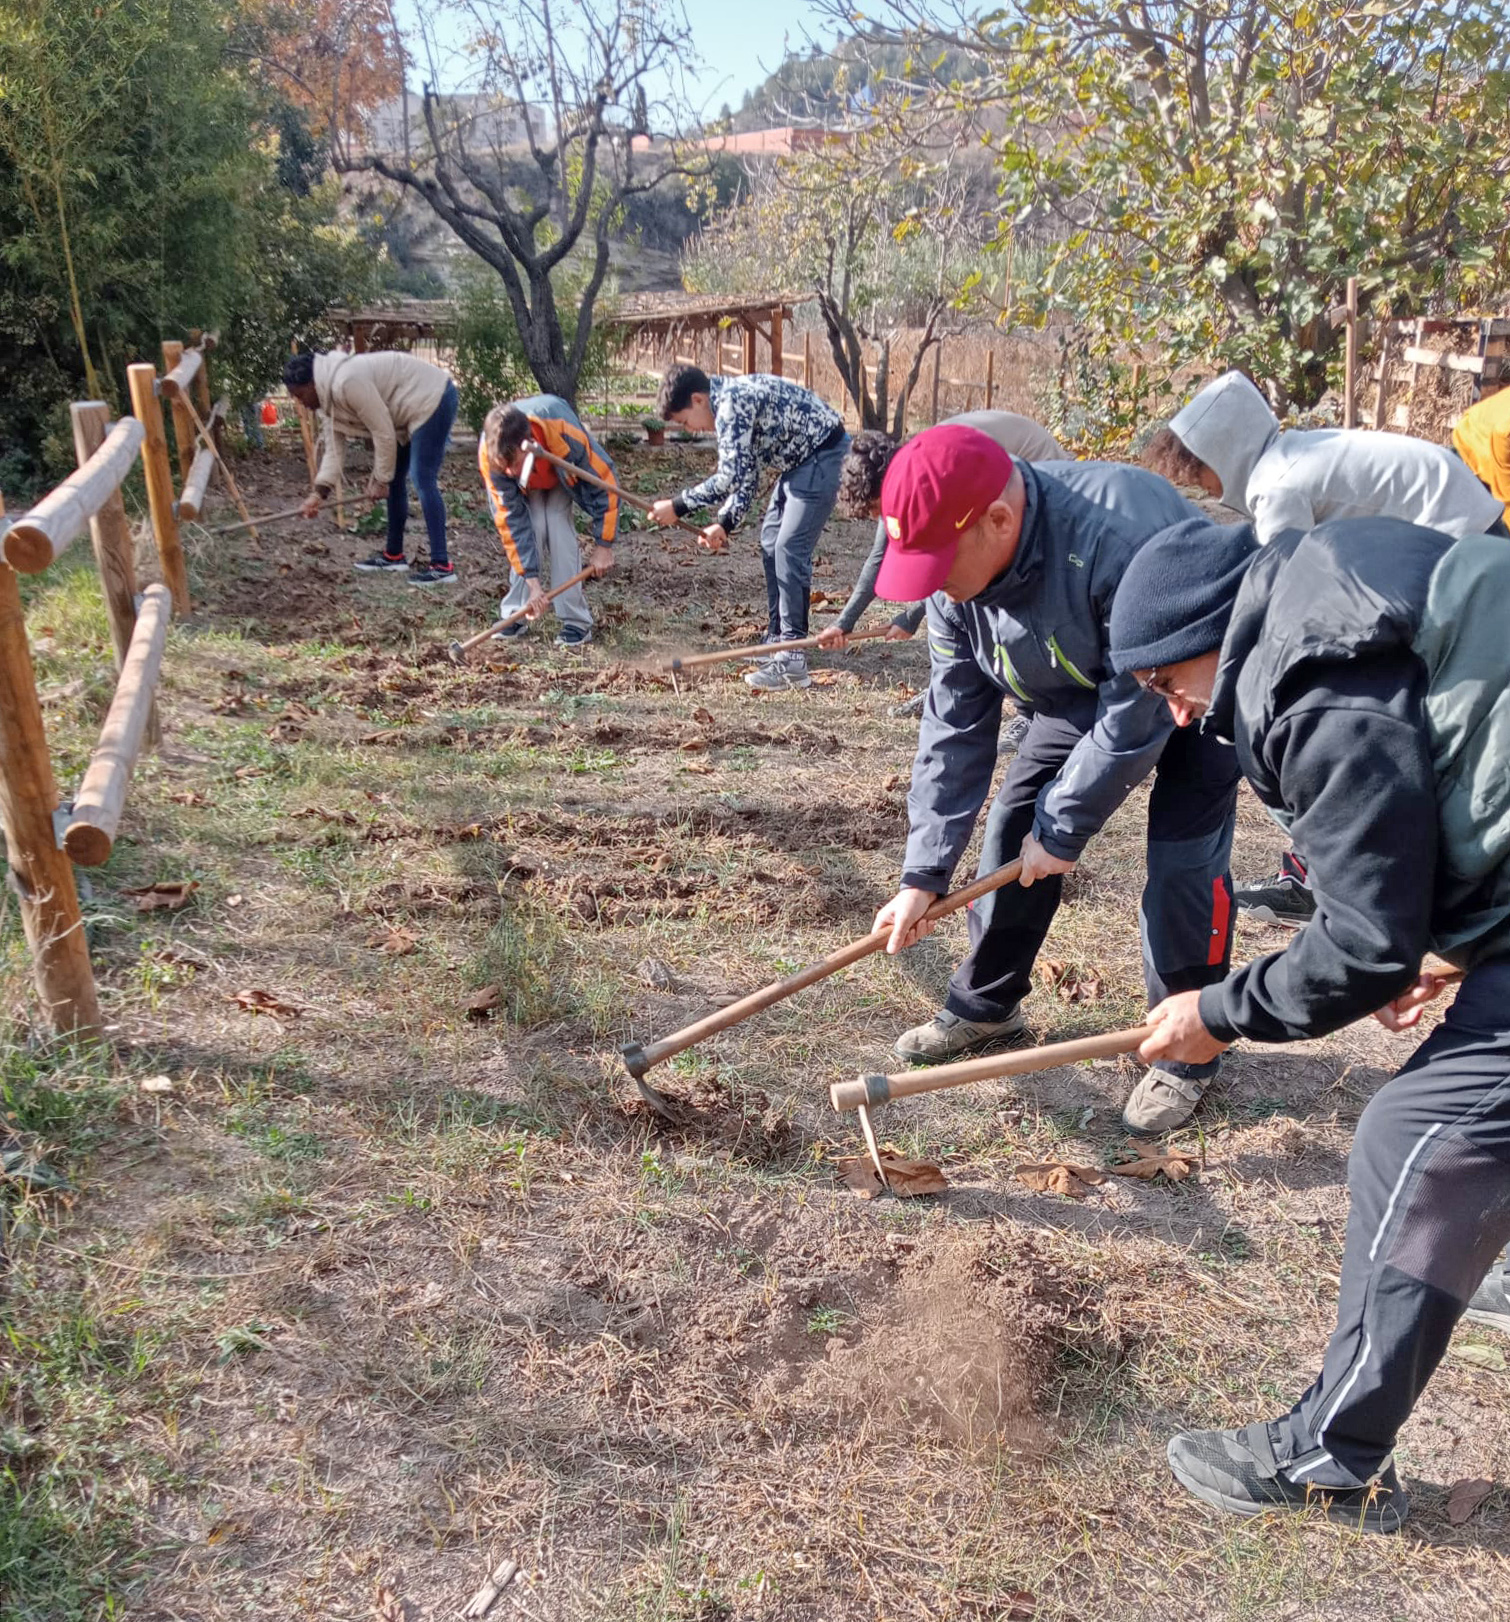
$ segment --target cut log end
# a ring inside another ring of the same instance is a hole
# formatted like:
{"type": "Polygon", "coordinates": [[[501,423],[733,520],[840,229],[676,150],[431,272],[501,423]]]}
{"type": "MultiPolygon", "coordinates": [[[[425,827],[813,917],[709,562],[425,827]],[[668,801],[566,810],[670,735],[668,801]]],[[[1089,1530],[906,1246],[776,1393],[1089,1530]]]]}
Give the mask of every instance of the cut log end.
{"type": "Polygon", "coordinates": [[[24,518],[10,526],[4,533],[3,552],[5,561],[19,574],[36,574],[44,571],[54,562],[55,552],[51,535],[42,527],[30,524],[24,518]]]}
{"type": "Polygon", "coordinates": [[[69,858],[78,866],[93,867],[102,865],[108,860],[113,848],[113,838],[108,832],[87,822],[77,822],[69,825],[64,837],[64,849],[69,858]]]}

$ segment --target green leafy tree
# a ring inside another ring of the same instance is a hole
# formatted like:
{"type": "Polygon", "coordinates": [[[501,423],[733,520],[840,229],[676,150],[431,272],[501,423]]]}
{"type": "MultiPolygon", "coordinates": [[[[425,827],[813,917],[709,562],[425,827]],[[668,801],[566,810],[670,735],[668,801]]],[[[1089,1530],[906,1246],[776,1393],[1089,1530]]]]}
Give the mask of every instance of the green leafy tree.
{"type": "Polygon", "coordinates": [[[1501,3],[1411,0],[1219,0],[1213,3],[1098,4],[1096,0],[1014,0],[976,20],[932,10],[930,0],[900,0],[887,11],[893,38],[911,40],[918,65],[947,45],[969,51],[970,70],[936,78],[933,100],[974,121],[998,155],[1003,201],[1002,241],[1043,249],[1044,274],[1023,289],[1015,314],[1078,323],[1088,355],[1129,357],[1146,345],[1170,370],[1196,358],[1250,370],[1280,407],[1313,404],[1325,387],[1338,338],[1329,314],[1341,301],[1348,275],[1358,274],[1365,304],[1388,314],[1483,298],[1505,286],[1510,184],[1510,11],[1501,3]]]}
{"type": "Polygon", "coordinates": [[[160,341],[202,326],[222,328],[221,376],[247,397],[274,380],[290,333],[310,325],[314,312],[371,283],[372,255],[362,261],[355,238],[336,224],[334,188],[318,184],[297,112],[276,100],[229,51],[234,9],[228,0],[12,0],[0,10],[0,440],[6,494],[14,497],[71,462],[65,402],[88,395],[118,401],[127,362],[158,357],[160,341]]]}

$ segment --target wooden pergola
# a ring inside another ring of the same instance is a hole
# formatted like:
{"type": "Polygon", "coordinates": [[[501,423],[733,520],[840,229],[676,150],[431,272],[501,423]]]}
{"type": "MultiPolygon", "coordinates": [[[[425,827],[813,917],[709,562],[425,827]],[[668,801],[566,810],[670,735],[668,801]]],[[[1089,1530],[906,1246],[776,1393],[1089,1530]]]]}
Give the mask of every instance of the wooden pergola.
{"type": "Polygon", "coordinates": [[[332,308],[328,313],[329,320],[342,330],[355,353],[363,353],[371,349],[409,349],[419,342],[443,347],[451,342],[456,319],[456,308],[450,301],[406,299],[354,310],[342,307],[332,308]]]}
{"type": "MultiPolygon", "coordinates": [[[[784,348],[785,332],[795,306],[812,298],[812,294],[779,293],[748,297],[660,292],[628,295],[604,321],[605,327],[621,335],[626,348],[689,351],[676,357],[702,365],[711,349],[713,364],[704,368],[715,374],[724,372],[725,334],[732,329],[737,336],[741,372],[757,372],[757,340],[764,339],[769,363],[766,369],[774,375],[783,375],[785,360],[804,357],[788,356],[784,348]]],[[[811,370],[810,359],[804,365],[805,374],[811,370]]]]}

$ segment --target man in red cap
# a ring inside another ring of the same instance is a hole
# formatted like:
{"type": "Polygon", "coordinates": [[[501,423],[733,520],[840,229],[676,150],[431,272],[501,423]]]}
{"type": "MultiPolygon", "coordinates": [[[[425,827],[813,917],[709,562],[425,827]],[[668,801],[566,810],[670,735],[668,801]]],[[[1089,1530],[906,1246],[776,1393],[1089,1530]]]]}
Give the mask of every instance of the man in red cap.
{"type": "MultiPolygon", "coordinates": [[[[1013,459],[992,440],[969,427],[943,425],[920,434],[897,453],[883,482],[881,513],[888,538],[877,593],[895,602],[926,599],[931,675],[909,797],[910,829],[899,894],[876,915],[895,953],[931,931],[922,914],[949,884],[991,786],[1003,700],[1010,696],[1032,719],[988,815],[979,867],[983,875],[1022,855],[1022,881],[976,903],[970,917],[971,952],[953,976],[942,1012],[899,1038],[894,1051],[908,1061],[937,1063],[1021,1035],[1032,967],[1060,900],[1063,880],[1087,843],[1139,782],[1156,769],[1148,820],[1148,877],[1139,914],[1149,1003],[1223,979],[1229,961],[1232,921],[1229,862],[1239,770],[1233,749],[1197,731],[1176,732],[1166,706],[1108,663],[1108,625],[1118,580],[1140,548],[1172,522],[1167,504],[1151,500],[1133,468],[1121,493],[1106,466],[1060,464],[1051,477],[1013,459]]],[[[1163,1063],[1150,1067],[1124,1108],[1124,1122],[1136,1133],[1169,1130],[1189,1119],[1220,1061],[1201,1064],[1163,1063]]]]}

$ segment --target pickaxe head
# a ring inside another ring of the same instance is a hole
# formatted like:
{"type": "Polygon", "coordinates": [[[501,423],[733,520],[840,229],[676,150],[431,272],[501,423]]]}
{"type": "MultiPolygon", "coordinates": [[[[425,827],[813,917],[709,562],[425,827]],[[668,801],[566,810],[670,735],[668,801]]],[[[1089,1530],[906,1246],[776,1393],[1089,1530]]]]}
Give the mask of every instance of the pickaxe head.
{"type": "Polygon", "coordinates": [[[535,467],[537,447],[531,442],[526,442],[527,446],[524,462],[517,482],[521,489],[527,489],[535,467]]]}
{"type": "Polygon", "coordinates": [[[879,1180],[883,1188],[889,1187],[889,1181],[881,1157],[875,1133],[870,1119],[868,1107],[863,1104],[858,1107],[858,1116],[867,1150],[879,1180]]]}
{"type": "Polygon", "coordinates": [[[627,1069],[632,1077],[638,1081],[644,1077],[650,1067],[649,1062],[642,1044],[636,1041],[632,1041],[623,1045],[621,1051],[627,1069]]]}
{"type": "Polygon", "coordinates": [[[453,639],[449,646],[448,653],[452,663],[461,664],[465,662],[466,654],[461,642],[453,639]]]}

